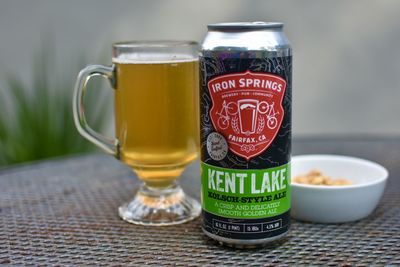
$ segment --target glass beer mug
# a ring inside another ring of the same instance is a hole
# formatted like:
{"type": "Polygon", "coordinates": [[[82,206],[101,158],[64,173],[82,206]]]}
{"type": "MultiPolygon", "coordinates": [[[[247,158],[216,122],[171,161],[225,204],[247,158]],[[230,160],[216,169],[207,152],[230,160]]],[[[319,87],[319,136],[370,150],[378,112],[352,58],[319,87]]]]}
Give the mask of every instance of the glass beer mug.
{"type": "Polygon", "coordinates": [[[199,144],[198,131],[198,46],[196,42],[173,41],[157,42],[122,42],[113,44],[113,66],[89,65],[80,72],[76,82],[73,99],[73,109],[75,124],[80,134],[93,143],[132,168],[139,178],[143,182],[133,199],[129,202],[119,207],[119,215],[125,220],[132,223],[146,225],[167,225],[183,223],[198,216],[200,212],[200,206],[198,202],[184,194],[176,179],[181,175],[185,167],[197,157],[199,144]],[[83,98],[88,80],[95,75],[100,75],[108,79],[115,90],[115,139],[111,140],[94,131],[86,122],[83,104],[83,98]]]}

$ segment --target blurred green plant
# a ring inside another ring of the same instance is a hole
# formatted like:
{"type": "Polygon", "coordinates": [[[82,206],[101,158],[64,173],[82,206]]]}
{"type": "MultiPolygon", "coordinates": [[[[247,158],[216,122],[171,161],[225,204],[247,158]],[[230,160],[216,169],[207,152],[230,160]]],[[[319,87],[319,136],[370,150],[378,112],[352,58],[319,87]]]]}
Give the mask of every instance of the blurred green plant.
{"type": "MultiPolygon", "coordinates": [[[[94,146],[80,136],[74,126],[72,114],[72,95],[75,78],[83,65],[78,62],[71,67],[65,64],[55,65],[54,50],[50,47],[45,47],[34,56],[32,74],[32,84],[26,85],[17,75],[6,75],[6,87],[1,90],[0,107],[0,166],[78,153],[87,152],[93,150],[94,146]]],[[[95,129],[102,129],[106,120],[104,115],[107,110],[104,103],[105,98],[101,96],[102,91],[98,89],[97,97],[87,97],[87,114],[95,113],[95,116],[89,116],[90,125],[95,129]]]]}

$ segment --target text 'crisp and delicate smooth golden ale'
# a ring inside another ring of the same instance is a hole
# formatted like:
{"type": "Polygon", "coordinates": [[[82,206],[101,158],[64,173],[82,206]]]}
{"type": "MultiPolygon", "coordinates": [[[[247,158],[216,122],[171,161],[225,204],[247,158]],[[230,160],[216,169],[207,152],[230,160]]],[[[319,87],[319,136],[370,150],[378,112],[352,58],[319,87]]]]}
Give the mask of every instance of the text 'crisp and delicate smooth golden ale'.
{"type": "MultiPolygon", "coordinates": [[[[156,186],[170,183],[180,175],[186,165],[197,157],[198,145],[198,60],[194,58],[177,58],[173,60],[146,60],[146,55],[142,60],[132,59],[127,60],[113,59],[116,69],[116,78],[118,82],[116,86],[115,108],[116,116],[116,135],[120,143],[120,159],[133,168],[140,178],[156,186]]],[[[157,55],[148,55],[149,59],[157,57],[157,55]]]]}
{"type": "Polygon", "coordinates": [[[142,182],[132,199],[119,207],[118,211],[121,218],[131,223],[143,225],[173,225],[188,221],[200,215],[201,207],[198,201],[185,194],[179,184],[178,178],[184,176],[183,169],[197,157],[199,148],[199,80],[198,43],[191,41],[171,41],[135,41],[114,43],[112,49],[112,66],[89,65],[79,73],[75,87],[73,101],[74,122],[80,134],[94,144],[132,168],[142,182]],[[83,99],[90,78],[99,74],[108,80],[115,93],[115,139],[108,138],[93,130],[86,122],[83,99]]]}

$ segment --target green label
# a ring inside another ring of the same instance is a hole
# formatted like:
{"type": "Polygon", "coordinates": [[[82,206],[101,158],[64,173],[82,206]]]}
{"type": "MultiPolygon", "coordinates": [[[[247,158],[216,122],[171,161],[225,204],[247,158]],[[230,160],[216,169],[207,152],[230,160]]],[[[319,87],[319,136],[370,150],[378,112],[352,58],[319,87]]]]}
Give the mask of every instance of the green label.
{"type": "Polygon", "coordinates": [[[275,216],[284,213],[290,209],[290,163],[285,164],[275,168],[251,170],[245,169],[230,169],[212,166],[201,162],[202,191],[202,203],[203,209],[209,212],[223,217],[244,219],[253,218],[263,218],[275,216]]]}

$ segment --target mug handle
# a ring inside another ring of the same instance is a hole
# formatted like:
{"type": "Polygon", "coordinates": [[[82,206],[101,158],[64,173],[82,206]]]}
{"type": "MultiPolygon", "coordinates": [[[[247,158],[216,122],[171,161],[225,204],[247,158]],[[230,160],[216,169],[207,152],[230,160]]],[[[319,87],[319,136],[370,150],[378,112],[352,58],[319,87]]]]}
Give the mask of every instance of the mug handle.
{"type": "Polygon", "coordinates": [[[79,74],[75,86],[73,96],[73,112],[74,122],[77,129],[80,134],[85,138],[108,153],[116,157],[119,157],[119,144],[118,139],[111,139],[104,136],[100,134],[91,128],[88,124],[86,120],[84,109],[83,99],[87,88],[87,84],[90,79],[91,78],[99,75],[103,77],[108,79],[113,89],[115,84],[114,69],[114,65],[110,66],[94,65],[89,65],[82,69],[79,74]]]}

